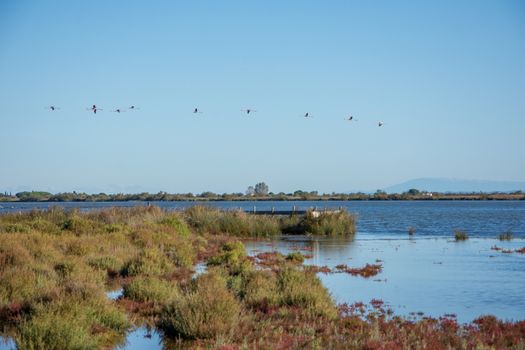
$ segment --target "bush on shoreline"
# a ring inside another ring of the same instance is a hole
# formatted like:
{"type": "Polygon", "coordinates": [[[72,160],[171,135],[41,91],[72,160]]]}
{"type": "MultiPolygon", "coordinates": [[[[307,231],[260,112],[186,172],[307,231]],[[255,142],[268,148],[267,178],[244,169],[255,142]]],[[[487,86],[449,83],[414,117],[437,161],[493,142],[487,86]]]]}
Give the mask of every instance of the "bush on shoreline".
{"type": "Polygon", "coordinates": [[[344,210],[333,212],[323,212],[307,211],[304,221],[304,229],[305,233],[316,235],[335,236],[347,236],[354,235],[356,231],[355,224],[355,216],[344,210]]]}
{"type": "Polygon", "coordinates": [[[309,210],[304,217],[297,215],[285,216],[257,215],[246,213],[242,211],[227,211],[201,206],[194,206],[185,211],[189,224],[199,232],[205,232],[215,234],[227,234],[240,237],[270,237],[279,235],[283,233],[292,234],[306,234],[330,236],[345,236],[354,235],[356,231],[355,222],[356,220],[354,215],[349,213],[345,210],[320,212],[309,210]]]}
{"type": "Polygon", "coordinates": [[[213,208],[202,206],[194,206],[187,209],[185,213],[189,224],[200,233],[221,234],[226,234],[241,237],[267,237],[279,235],[281,232],[278,219],[271,216],[252,215],[241,211],[225,211],[213,208]]]}
{"type": "Polygon", "coordinates": [[[460,230],[455,230],[454,233],[455,241],[457,242],[461,241],[465,241],[469,238],[467,233],[460,230]]]}
{"type": "Polygon", "coordinates": [[[502,233],[498,236],[498,239],[501,241],[509,241],[513,239],[513,236],[511,231],[507,231],[502,233]]]}

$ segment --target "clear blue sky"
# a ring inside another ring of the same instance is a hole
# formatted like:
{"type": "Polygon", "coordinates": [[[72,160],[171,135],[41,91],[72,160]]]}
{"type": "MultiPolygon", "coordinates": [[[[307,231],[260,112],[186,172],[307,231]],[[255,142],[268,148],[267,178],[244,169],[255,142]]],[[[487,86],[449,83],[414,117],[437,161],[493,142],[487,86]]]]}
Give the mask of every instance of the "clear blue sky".
{"type": "Polygon", "coordinates": [[[5,0],[0,2],[0,190],[39,189],[54,191],[102,191],[241,192],[254,183],[265,180],[271,191],[316,190],[322,191],[373,190],[417,177],[443,177],[497,180],[525,180],[525,3],[521,1],[95,1],[25,1],[5,0]],[[142,109],[117,115],[108,110],[134,104],[142,109]],[[84,109],[94,103],[106,109],[95,116],[84,109]],[[247,106],[258,111],[249,118],[240,112],[247,106]],[[342,120],[351,113],[359,120],[353,124],[342,120]],[[45,109],[51,103],[62,108],[54,113],[45,109]],[[196,106],[204,112],[196,117],[191,112],[196,106]],[[309,119],[300,117],[307,111],[316,117],[309,119]],[[386,122],[383,128],[376,127],[379,120],[386,122]]]}

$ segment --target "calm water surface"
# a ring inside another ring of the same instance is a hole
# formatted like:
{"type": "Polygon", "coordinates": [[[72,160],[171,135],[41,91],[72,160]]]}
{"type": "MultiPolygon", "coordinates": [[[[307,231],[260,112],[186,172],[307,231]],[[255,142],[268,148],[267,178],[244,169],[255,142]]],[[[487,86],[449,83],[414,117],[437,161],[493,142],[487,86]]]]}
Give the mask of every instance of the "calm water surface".
{"type": "Polygon", "coordinates": [[[7,338],[0,336],[0,350],[11,350],[16,349],[16,345],[12,338],[7,338]]]}
{"type": "Polygon", "coordinates": [[[130,332],[129,332],[126,338],[126,343],[116,348],[118,350],[127,350],[160,349],[164,348],[163,345],[163,340],[161,336],[157,331],[153,329],[149,329],[145,327],[140,327],[130,332]]]}
{"type": "Polygon", "coordinates": [[[483,314],[492,314],[502,319],[517,320],[525,319],[525,254],[514,253],[506,254],[490,249],[494,245],[508,249],[517,249],[525,246],[525,240],[519,239],[508,242],[484,238],[471,239],[465,242],[456,242],[443,238],[422,238],[410,239],[400,238],[396,235],[384,236],[360,234],[353,240],[287,237],[269,242],[245,242],[248,253],[252,255],[262,251],[278,251],[285,254],[308,247],[303,253],[313,255],[304,263],[333,268],[339,264],[345,264],[351,267],[361,267],[368,263],[372,264],[379,260],[383,267],[382,273],[367,279],[343,273],[331,274],[318,274],[324,284],[338,303],[368,302],[374,298],[384,300],[397,314],[409,316],[413,313],[422,312],[426,315],[437,317],[447,313],[455,313],[460,322],[469,322],[483,314]]]}

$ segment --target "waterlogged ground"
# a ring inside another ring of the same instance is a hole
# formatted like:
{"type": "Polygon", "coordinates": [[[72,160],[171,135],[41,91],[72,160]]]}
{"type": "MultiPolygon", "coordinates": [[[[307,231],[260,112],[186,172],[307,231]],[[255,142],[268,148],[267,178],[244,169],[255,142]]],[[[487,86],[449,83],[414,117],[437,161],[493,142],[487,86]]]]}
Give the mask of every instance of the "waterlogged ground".
{"type": "MultiPolygon", "coordinates": [[[[351,268],[362,267],[366,264],[381,264],[382,270],[379,274],[368,279],[344,273],[318,274],[323,283],[329,290],[337,303],[368,302],[373,299],[382,299],[399,315],[410,317],[421,317],[427,315],[437,317],[446,314],[455,314],[460,322],[469,322],[482,315],[491,314],[501,319],[512,320],[525,320],[525,300],[522,296],[525,289],[525,255],[513,251],[525,247],[525,201],[517,202],[347,202],[343,205],[358,215],[358,232],[354,240],[344,239],[301,237],[283,237],[270,241],[245,241],[246,249],[251,256],[261,252],[278,251],[285,254],[297,251],[310,256],[304,263],[334,269],[337,265],[344,264],[351,268]],[[472,238],[464,242],[453,242],[452,237],[454,229],[461,229],[467,232],[472,238]],[[493,238],[507,230],[511,230],[517,239],[503,242],[493,238]],[[407,233],[408,225],[417,228],[414,239],[409,239],[407,233]]],[[[140,327],[129,332],[125,343],[120,345],[119,349],[157,349],[170,347],[157,332],[140,327]]],[[[15,347],[11,338],[0,338],[0,349],[10,349],[15,347]]],[[[264,206],[281,205],[275,209],[289,210],[290,202],[264,203],[264,206]]],[[[94,203],[92,208],[80,207],[84,210],[99,209],[115,205],[115,203],[94,203]]],[[[16,207],[6,211],[30,210],[31,206],[26,203],[15,203],[16,207]]],[[[114,300],[122,294],[121,288],[107,293],[108,298],[114,300]]],[[[217,206],[241,205],[248,207],[251,203],[216,202],[217,206]]],[[[319,202],[302,202],[298,210],[317,205],[321,206],[319,202]]],[[[164,203],[160,204],[167,209],[178,209],[169,205],[180,205],[185,203],[164,203]]],[[[202,273],[206,268],[204,264],[198,264],[195,275],[202,273]]],[[[336,206],[341,203],[329,202],[330,206],[336,206]]],[[[124,207],[138,204],[125,203],[124,207]]],[[[40,208],[49,204],[39,203],[40,208]]]]}
{"type": "MultiPolygon", "coordinates": [[[[382,270],[378,275],[368,278],[357,277],[344,273],[317,274],[338,303],[370,302],[373,298],[384,300],[397,314],[412,318],[427,316],[438,317],[447,314],[455,314],[460,323],[469,322],[482,315],[491,314],[506,320],[525,320],[525,299],[522,294],[525,289],[525,254],[501,252],[490,248],[494,246],[509,250],[516,250],[525,246],[525,240],[519,239],[508,241],[481,238],[458,242],[444,238],[401,238],[394,236],[381,236],[362,234],[353,240],[288,236],[270,241],[244,241],[248,254],[253,256],[259,253],[277,251],[285,254],[298,251],[310,257],[304,261],[308,265],[326,266],[335,270],[336,265],[345,264],[351,267],[361,267],[368,264],[382,264],[382,270]]],[[[162,337],[156,332],[142,327],[128,333],[126,344],[121,345],[118,349],[161,349],[163,345],[162,337]]],[[[206,266],[200,263],[197,273],[202,273],[206,266]]]]}
{"type": "Polygon", "coordinates": [[[351,267],[361,267],[367,264],[382,264],[382,272],[368,279],[352,276],[346,273],[318,274],[323,283],[330,291],[338,303],[368,302],[374,298],[383,300],[392,307],[397,314],[409,317],[418,317],[418,313],[436,317],[446,314],[456,314],[459,322],[469,322],[481,315],[492,314],[502,319],[513,320],[525,320],[525,299],[522,294],[525,289],[525,254],[513,253],[504,253],[490,249],[495,245],[500,248],[515,250],[525,246],[525,240],[519,239],[504,242],[494,239],[471,239],[465,242],[455,242],[451,239],[439,238],[418,238],[412,239],[387,236],[367,235],[363,234],[352,240],[299,237],[289,237],[273,241],[253,241],[245,242],[248,253],[254,255],[261,252],[276,251],[286,254],[296,251],[313,256],[304,263],[332,268],[343,263],[351,267]]]}

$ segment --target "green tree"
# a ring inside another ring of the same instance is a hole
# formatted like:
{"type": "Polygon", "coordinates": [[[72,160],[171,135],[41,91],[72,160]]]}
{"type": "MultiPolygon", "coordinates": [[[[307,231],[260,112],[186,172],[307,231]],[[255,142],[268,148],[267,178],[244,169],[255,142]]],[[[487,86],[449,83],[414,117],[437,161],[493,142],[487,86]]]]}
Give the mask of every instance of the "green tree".
{"type": "Polygon", "coordinates": [[[410,195],[417,195],[421,192],[419,190],[412,188],[413,189],[409,189],[407,193],[410,195]]]}
{"type": "Polygon", "coordinates": [[[268,186],[263,182],[261,182],[256,184],[254,190],[256,195],[262,196],[266,196],[268,194],[269,190],[268,186]]]}

